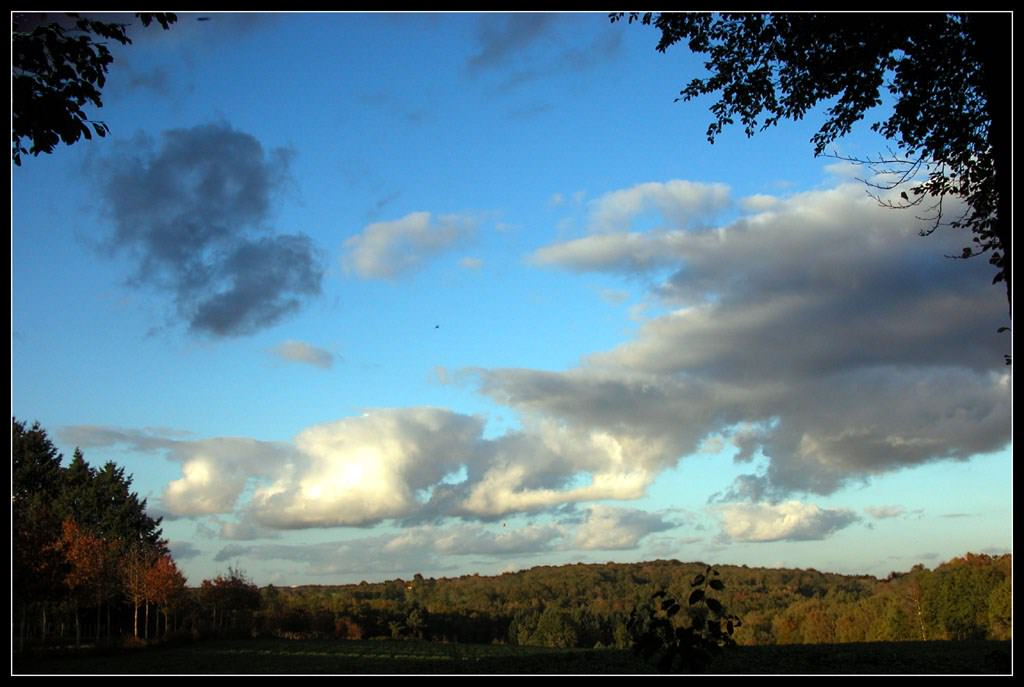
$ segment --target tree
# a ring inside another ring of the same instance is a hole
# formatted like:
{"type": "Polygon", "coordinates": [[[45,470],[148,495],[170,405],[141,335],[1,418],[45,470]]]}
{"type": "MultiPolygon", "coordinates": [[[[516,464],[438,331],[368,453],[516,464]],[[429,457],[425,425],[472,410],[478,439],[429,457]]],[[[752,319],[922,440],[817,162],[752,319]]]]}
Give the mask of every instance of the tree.
{"type": "Polygon", "coordinates": [[[108,636],[113,632],[112,615],[121,610],[125,596],[138,607],[141,570],[145,561],[167,554],[166,542],[161,538],[160,522],[145,513],[146,502],[130,491],[132,478],[110,461],[97,471],[89,465],[79,448],[66,468],[61,466],[62,458],[38,422],[30,428],[12,418],[12,607],[20,612],[19,647],[24,645],[29,612],[41,611],[40,638],[47,640],[48,612],[64,613],[63,603],[69,603],[74,616],[76,638],[81,639],[81,610],[96,611],[96,638],[101,638],[103,610],[106,614],[108,636]]]}
{"type": "MultiPolygon", "coordinates": [[[[71,13],[55,19],[44,13],[13,13],[12,18],[12,160],[20,166],[22,154],[52,153],[59,141],[71,146],[81,138],[92,139],[92,131],[102,138],[110,129],[104,122],[91,120],[81,108],[88,105],[102,108],[101,93],[109,66],[114,61],[107,46],[100,39],[112,40],[125,45],[131,44],[126,24],[96,21],[71,13]]],[[[168,13],[138,13],[137,17],[148,27],[154,20],[167,30],[177,17],[168,13]]]]}
{"type": "Polygon", "coordinates": [[[80,644],[81,634],[79,610],[83,601],[90,602],[97,600],[97,640],[100,632],[99,607],[102,603],[105,592],[104,577],[106,570],[103,541],[78,525],[74,520],[69,518],[62,523],[62,536],[59,542],[59,546],[68,563],[68,569],[65,580],[66,586],[70,593],[75,615],[76,644],[80,644]]]}
{"type": "Polygon", "coordinates": [[[992,590],[988,598],[987,611],[989,633],[993,639],[1012,639],[1012,582],[1011,577],[1004,577],[1001,583],[992,590]]]}
{"type": "Polygon", "coordinates": [[[19,646],[24,645],[29,613],[33,608],[42,612],[42,635],[46,630],[46,606],[64,596],[65,561],[58,548],[53,545],[61,535],[61,519],[53,504],[61,490],[62,470],[61,465],[62,457],[38,422],[29,427],[12,417],[12,481],[11,485],[12,549],[14,553],[11,569],[13,601],[21,616],[19,628],[19,646]]]}
{"type": "Polygon", "coordinates": [[[534,645],[559,648],[569,648],[577,646],[577,631],[572,619],[570,611],[561,607],[556,603],[549,603],[538,617],[536,627],[530,639],[530,643],[534,645]]]}
{"type": "MultiPolygon", "coordinates": [[[[156,553],[151,549],[136,542],[129,546],[122,561],[121,577],[123,582],[125,595],[133,606],[133,637],[139,637],[138,624],[139,608],[146,602],[148,608],[147,573],[154,562],[156,553]]],[[[145,628],[148,633],[148,619],[145,628]]]]}
{"type": "Polygon", "coordinates": [[[219,575],[212,580],[203,580],[200,591],[202,602],[211,612],[213,631],[226,629],[234,632],[251,630],[250,616],[252,612],[260,609],[261,597],[258,587],[247,579],[243,571],[229,567],[227,575],[219,575]]]}
{"type": "MultiPolygon", "coordinates": [[[[945,224],[972,232],[971,244],[959,258],[987,254],[997,271],[993,283],[1004,282],[1012,318],[1012,187],[1011,109],[1012,17],[1009,13],[916,14],[681,14],[631,13],[628,19],[661,29],[657,50],[664,52],[679,41],[686,41],[691,51],[709,56],[704,65],[712,75],[691,80],[679,95],[685,101],[711,93],[719,96],[710,109],[715,118],[706,131],[710,142],[737,119],[748,137],[785,119],[800,119],[818,104],[829,104],[824,123],[811,139],[817,156],[882,102],[881,90],[884,84],[895,103],[889,117],[870,126],[895,144],[894,155],[876,161],[899,173],[896,183],[885,187],[890,190],[903,183],[910,184],[901,204],[892,207],[925,208],[932,225],[926,234],[945,224]],[[949,221],[942,206],[944,198],[960,198],[967,208],[963,215],[949,221]]],[[[610,15],[613,22],[623,19],[624,12],[610,15]]]]}
{"type": "Polygon", "coordinates": [[[166,553],[157,557],[145,572],[144,580],[147,602],[155,603],[162,611],[164,615],[164,630],[165,636],[169,630],[169,616],[171,607],[179,596],[184,592],[186,581],[184,575],[180,572],[171,556],[166,553]]]}
{"type": "Polygon", "coordinates": [[[36,494],[48,499],[54,498],[59,488],[62,457],[38,422],[34,423],[32,427],[27,429],[24,423],[12,418],[12,498],[17,502],[23,502],[36,494]]]}

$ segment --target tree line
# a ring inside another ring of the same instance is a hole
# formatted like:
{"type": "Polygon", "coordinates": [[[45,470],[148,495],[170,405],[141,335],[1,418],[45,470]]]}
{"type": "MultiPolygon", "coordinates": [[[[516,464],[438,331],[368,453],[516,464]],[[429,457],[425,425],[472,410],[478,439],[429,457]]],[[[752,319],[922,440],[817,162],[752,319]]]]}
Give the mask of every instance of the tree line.
{"type": "Polygon", "coordinates": [[[11,491],[12,567],[12,626],[16,651],[41,645],[122,645],[213,636],[251,636],[261,602],[260,589],[235,568],[190,588],[162,537],[161,520],[146,513],[147,502],[132,491],[132,477],[111,461],[95,469],[78,448],[67,463],[39,422],[29,425],[12,417],[12,487],[11,491]]]}
{"type": "Polygon", "coordinates": [[[19,648],[29,641],[73,640],[80,645],[84,634],[98,644],[130,631],[136,639],[169,630],[170,614],[185,589],[186,580],[177,567],[161,535],[160,521],[146,514],[146,501],[131,491],[132,478],[112,461],[94,469],[77,448],[68,466],[38,422],[29,427],[15,418],[12,422],[12,607],[19,648]]]}
{"type": "MultiPolygon", "coordinates": [[[[631,613],[663,590],[670,598],[687,599],[692,595],[691,581],[706,569],[704,562],[685,563],[674,560],[627,564],[612,563],[547,566],[491,577],[472,575],[448,579],[415,578],[337,586],[265,587],[260,591],[262,603],[254,618],[253,632],[296,638],[401,638],[558,647],[632,647],[636,640],[629,626],[631,613]]],[[[741,645],[988,639],[1012,639],[1011,556],[966,555],[929,570],[919,565],[904,573],[893,572],[885,579],[804,570],[717,566],[724,588],[717,593],[723,607],[742,621],[731,636],[741,645]]]]}

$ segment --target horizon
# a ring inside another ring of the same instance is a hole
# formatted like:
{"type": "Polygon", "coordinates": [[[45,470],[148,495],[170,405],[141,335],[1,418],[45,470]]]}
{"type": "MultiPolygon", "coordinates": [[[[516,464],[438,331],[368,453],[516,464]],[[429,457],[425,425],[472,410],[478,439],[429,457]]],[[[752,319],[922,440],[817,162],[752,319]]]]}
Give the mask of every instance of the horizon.
{"type": "MultiPolygon", "coordinates": [[[[215,13],[181,14],[170,29],[132,27],[130,47],[114,46],[101,109],[86,112],[110,126],[111,134],[26,159],[12,171],[12,416],[42,425],[67,461],[78,446],[93,467],[112,460],[131,475],[191,587],[235,567],[260,587],[357,584],[361,581],[494,575],[544,566],[683,560],[877,577],[974,553],[1012,555],[1012,369],[1006,366],[1006,295],[986,259],[958,260],[965,238],[949,228],[919,237],[924,224],[878,204],[864,181],[867,169],[812,152],[822,107],[747,138],[736,124],[709,145],[710,98],[674,102],[682,86],[703,73],[702,60],[680,45],[658,54],[656,31],[591,13],[215,13]]],[[[887,149],[867,118],[829,152],[866,159],[887,149]]]]}
{"type": "MultiPolygon", "coordinates": [[[[893,573],[901,575],[909,573],[915,565],[905,570],[893,570],[883,576],[864,573],[842,573],[810,567],[806,568],[782,568],[720,562],[708,563],[700,560],[688,561],[673,559],[654,559],[634,562],[618,562],[611,560],[603,562],[572,562],[534,565],[528,568],[491,574],[465,573],[455,576],[430,577],[420,575],[423,579],[441,582],[473,577],[487,578],[526,573],[539,568],[557,568],[577,566],[638,565],[661,563],[675,563],[683,565],[711,566],[718,569],[731,567],[752,570],[794,570],[846,577],[868,577],[880,581],[886,581],[893,573]]],[[[338,583],[322,582],[304,584],[272,583],[256,586],[263,588],[269,586],[293,589],[307,587],[338,587],[383,584],[394,581],[414,581],[415,573],[410,578],[385,578],[378,580],[361,580],[357,582],[338,583]]],[[[996,559],[1006,556],[1012,557],[1012,551],[1001,554],[976,554],[972,552],[965,553],[940,562],[931,567],[924,566],[926,570],[932,571],[955,560],[961,560],[971,555],[984,555],[996,559]]],[[[251,582],[243,570],[236,570],[246,579],[251,582]]],[[[202,585],[186,585],[190,588],[198,588],[202,585]]],[[[230,571],[223,572],[226,576],[230,571]]]]}

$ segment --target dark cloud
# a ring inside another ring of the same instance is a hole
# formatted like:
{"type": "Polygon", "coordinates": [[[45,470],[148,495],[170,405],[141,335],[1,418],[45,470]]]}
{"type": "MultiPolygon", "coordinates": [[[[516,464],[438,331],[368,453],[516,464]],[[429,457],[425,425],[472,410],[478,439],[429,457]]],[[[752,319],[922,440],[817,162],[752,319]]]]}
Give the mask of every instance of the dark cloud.
{"type": "Polygon", "coordinates": [[[220,562],[229,561],[243,556],[247,556],[253,548],[245,545],[231,544],[224,547],[215,555],[214,560],[216,562],[220,562]]]}
{"type": "Polygon", "coordinates": [[[275,234],[267,225],[275,195],[287,178],[290,153],[282,148],[265,152],[259,141],[222,123],[164,132],[158,150],[144,137],[136,138],[134,151],[104,160],[100,166],[101,193],[114,227],[108,245],[112,251],[130,253],[137,262],[131,283],[171,292],[178,312],[193,332],[219,337],[246,335],[274,324],[300,308],[305,300],[320,293],[323,270],[320,257],[308,236],[301,234],[275,234]]]}
{"type": "Polygon", "coordinates": [[[126,429],[89,425],[77,425],[60,428],[56,433],[62,442],[75,445],[84,449],[123,446],[129,449],[144,452],[172,449],[178,443],[176,439],[167,436],[167,431],[153,431],[126,429]]]}
{"type": "Polygon", "coordinates": [[[634,452],[630,462],[652,470],[690,454],[703,439],[717,436],[737,447],[739,463],[763,455],[768,464],[756,474],[744,475],[716,502],[778,500],[794,492],[826,494],[871,476],[937,460],[962,460],[1001,449],[1010,439],[1010,378],[1003,363],[1004,341],[995,330],[1005,321],[1005,308],[984,261],[951,261],[963,236],[943,231],[924,239],[907,216],[877,206],[859,183],[777,199],[763,208],[720,228],[691,227],[687,220],[711,188],[675,182],[675,186],[649,184],[607,194],[593,208],[592,223],[606,232],[540,249],[533,260],[574,270],[653,275],[677,265],[669,278],[651,294],[674,310],[645,322],[631,341],[586,358],[580,367],[564,372],[490,370],[480,374],[480,391],[526,414],[559,418],[572,427],[643,437],[654,450],[645,458],[634,452]],[[645,232],[627,231],[644,209],[660,213],[663,228],[645,232]]]}
{"type": "Polygon", "coordinates": [[[478,37],[481,49],[469,59],[468,65],[471,70],[478,70],[509,62],[521,54],[524,48],[538,41],[546,33],[556,16],[551,14],[498,14],[481,16],[478,26],[478,37]]]}
{"type": "Polygon", "coordinates": [[[563,21],[564,16],[549,13],[537,14],[520,13],[485,15],[480,18],[478,25],[479,50],[467,60],[467,69],[472,75],[490,71],[500,74],[499,92],[511,91],[524,84],[557,75],[576,75],[591,71],[615,57],[621,50],[623,33],[609,26],[588,44],[578,43],[577,23],[563,21]],[[550,51],[543,50],[545,45],[555,49],[550,51]]]}
{"type": "Polygon", "coordinates": [[[171,91],[171,76],[167,67],[158,67],[146,72],[135,72],[133,69],[126,85],[128,89],[135,90],[147,90],[156,95],[168,95],[171,91]]]}
{"type": "Polygon", "coordinates": [[[172,553],[174,558],[180,561],[198,557],[202,555],[202,551],[196,547],[191,542],[183,541],[171,541],[168,546],[172,553]]]}
{"type": "Polygon", "coordinates": [[[249,334],[274,324],[287,315],[300,309],[306,297],[319,294],[324,271],[316,257],[316,251],[308,236],[299,234],[265,237],[240,243],[221,265],[220,279],[226,282],[227,288],[213,295],[193,294],[195,302],[190,330],[224,336],[249,334]]]}

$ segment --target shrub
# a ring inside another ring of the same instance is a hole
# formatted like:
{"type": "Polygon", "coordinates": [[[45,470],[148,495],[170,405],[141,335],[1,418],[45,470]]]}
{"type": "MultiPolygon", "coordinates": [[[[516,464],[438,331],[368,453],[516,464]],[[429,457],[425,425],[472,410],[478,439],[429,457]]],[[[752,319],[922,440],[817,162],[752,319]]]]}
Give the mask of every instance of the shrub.
{"type": "Polygon", "coordinates": [[[711,595],[711,591],[722,591],[724,587],[717,570],[708,566],[703,574],[699,574],[691,581],[687,612],[689,624],[682,624],[680,612],[684,607],[663,589],[654,593],[650,600],[634,608],[627,625],[632,638],[634,651],[645,659],[655,661],[659,672],[680,672],[703,673],[708,665],[724,648],[734,646],[733,632],[742,624],[739,618],[726,612],[720,601],[711,595]]]}

